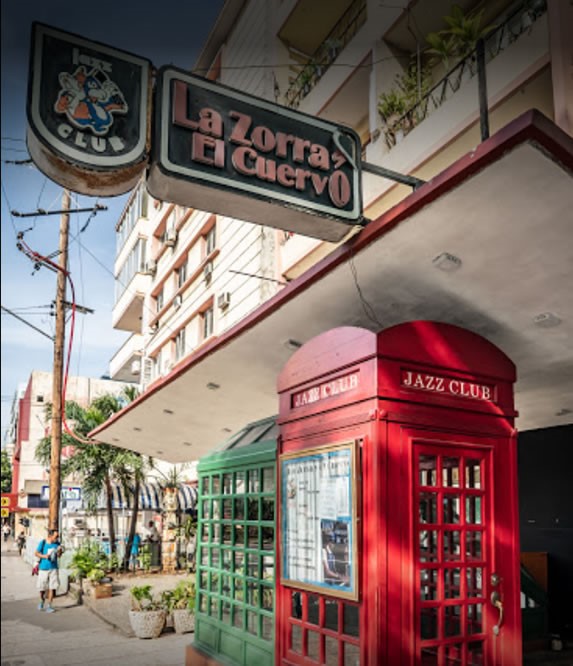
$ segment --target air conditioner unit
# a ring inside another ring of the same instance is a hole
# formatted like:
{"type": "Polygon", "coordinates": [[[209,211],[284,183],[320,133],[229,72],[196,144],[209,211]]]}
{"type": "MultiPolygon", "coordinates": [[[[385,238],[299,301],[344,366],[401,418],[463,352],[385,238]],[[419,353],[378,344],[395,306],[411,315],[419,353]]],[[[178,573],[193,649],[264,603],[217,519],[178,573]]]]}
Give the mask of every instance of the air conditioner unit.
{"type": "Polygon", "coordinates": [[[181,306],[182,302],[182,296],[180,295],[176,295],[173,301],[173,306],[176,310],[177,309],[181,306]]]}
{"type": "Polygon", "coordinates": [[[169,229],[166,231],[165,238],[165,245],[169,247],[173,247],[175,244],[177,240],[177,231],[174,229],[169,229]]]}
{"type": "Polygon", "coordinates": [[[217,301],[218,307],[223,310],[230,306],[231,295],[230,292],[224,292],[219,295],[217,301]]]}
{"type": "Polygon", "coordinates": [[[152,276],[156,274],[157,268],[157,262],[154,260],[150,260],[145,263],[145,273],[152,276]]]}
{"type": "Polygon", "coordinates": [[[130,365],[132,375],[139,375],[141,370],[141,361],[138,359],[134,359],[131,363],[131,367],[130,365]]]}
{"type": "Polygon", "coordinates": [[[211,262],[207,262],[209,263],[206,263],[203,269],[204,278],[206,283],[209,283],[211,279],[214,268],[213,263],[211,262]]]}

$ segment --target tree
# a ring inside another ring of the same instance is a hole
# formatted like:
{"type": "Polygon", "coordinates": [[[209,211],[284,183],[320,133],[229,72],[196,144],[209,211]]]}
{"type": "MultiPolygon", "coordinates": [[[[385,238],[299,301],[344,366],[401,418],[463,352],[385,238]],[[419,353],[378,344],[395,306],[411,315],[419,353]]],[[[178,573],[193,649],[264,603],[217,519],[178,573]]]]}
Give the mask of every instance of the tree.
{"type": "Polygon", "coordinates": [[[2,448],[1,455],[1,492],[7,493],[11,492],[12,486],[12,466],[11,461],[6,450],[2,448]]]}
{"type": "MultiPolygon", "coordinates": [[[[65,408],[66,420],[73,422],[72,430],[78,440],[65,431],[62,436],[62,447],[70,447],[71,453],[69,457],[63,460],[61,470],[63,479],[72,474],[81,477],[83,494],[88,505],[95,506],[101,494],[105,492],[110,546],[110,554],[114,555],[116,551],[115,527],[113,518],[112,495],[113,482],[117,479],[127,489],[136,479],[137,460],[138,454],[104,443],[87,440],[89,432],[109,419],[111,415],[119,411],[137,396],[130,385],[119,395],[106,394],[94,399],[87,409],[72,401],[66,402],[65,408]]],[[[39,443],[36,449],[36,459],[43,464],[48,464],[50,459],[51,441],[49,437],[45,437],[39,443]]],[[[49,418],[52,406],[48,404],[46,412],[49,418]]]]}

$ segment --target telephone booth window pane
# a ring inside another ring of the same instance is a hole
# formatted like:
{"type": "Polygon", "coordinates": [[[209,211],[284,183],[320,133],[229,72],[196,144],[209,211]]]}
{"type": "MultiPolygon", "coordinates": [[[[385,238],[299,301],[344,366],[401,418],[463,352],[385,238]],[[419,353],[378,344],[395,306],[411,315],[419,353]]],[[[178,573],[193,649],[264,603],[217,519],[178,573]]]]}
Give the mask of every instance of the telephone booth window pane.
{"type": "Polygon", "coordinates": [[[210,529],[209,531],[210,524],[208,523],[203,523],[201,527],[201,541],[204,542],[208,542],[210,537],[210,529]]]}
{"type": "Polygon", "coordinates": [[[320,636],[317,632],[311,631],[307,631],[307,643],[308,657],[313,660],[317,662],[319,661],[320,643],[320,636]]]}
{"type": "Polygon", "coordinates": [[[309,594],[307,597],[307,622],[311,624],[318,625],[319,623],[319,595],[309,594]]]}
{"type": "Polygon", "coordinates": [[[358,606],[348,604],[344,604],[343,611],[343,633],[349,636],[359,638],[359,610],[358,606]]]}
{"type": "Polygon", "coordinates": [[[218,618],[218,599],[214,598],[211,598],[210,607],[210,615],[215,618],[218,618]]]}
{"type": "Polygon", "coordinates": [[[262,492],[274,492],[275,486],[274,475],[274,471],[273,467],[267,467],[262,470],[263,478],[263,483],[262,492]]]}
{"type": "Polygon", "coordinates": [[[235,512],[235,517],[234,515],[235,520],[240,520],[244,519],[245,514],[244,503],[244,498],[235,498],[234,502],[235,512]]]}
{"type": "Polygon", "coordinates": [[[235,493],[240,494],[245,493],[245,477],[246,473],[242,471],[235,472],[235,493]]]}
{"type": "Polygon", "coordinates": [[[465,468],[465,484],[466,488],[481,489],[481,461],[473,459],[466,459],[465,468]]]}
{"type": "Polygon", "coordinates": [[[483,666],[484,662],[483,642],[470,642],[468,645],[468,649],[467,662],[468,666],[483,666]]]}
{"type": "Polygon", "coordinates": [[[203,546],[201,548],[201,564],[207,566],[208,564],[209,552],[207,547],[203,546]]]}
{"type": "Polygon", "coordinates": [[[222,534],[221,532],[222,539],[222,543],[229,545],[231,544],[231,525],[223,525],[222,528],[222,534]]]}
{"type": "Polygon", "coordinates": [[[263,569],[262,576],[263,580],[274,580],[274,557],[266,555],[262,557],[262,563],[263,569]]]}
{"type": "Polygon", "coordinates": [[[234,557],[234,573],[242,575],[243,573],[244,559],[244,555],[243,553],[239,551],[240,552],[235,552],[234,557]]]}
{"type": "Polygon", "coordinates": [[[242,608],[238,606],[234,606],[233,615],[233,626],[239,629],[243,630],[243,613],[242,608]]]}
{"type": "Polygon", "coordinates": [[[443,522],[449,524],[460,524],[460,508],[461,504],[459,495],[444,495],[443,502],[443,522]]]}
{"type": "Polygon", "coordinates": [[[331,600],[325,600],[325,616],[324,620],[326,628],[336,632],[338,632],[339,628],[338,624],[338,617],[339,603],[331,600]]]}
{"type": "Polygon", "coordinates": [[[482,604],[470,604],[467,609],[468,613],[467,622],[467,630],[469,634],[475,634],[482,633],[483,629],[482,624],[482,604]]]}
{"type": "Polygon", "coordinates": [[[260,492],[260,481],[259,470],[251,470],[248,474],[248,493],[256,493],[260,492]]]}
{"type": "Polygon", "coordinates": [[[291,616],[297,619],[302,619],[302,596],[300,592],[292,592],[291,601],[291,616]]]}
{"type": "Polygon", "coordinates": [[[262,599],[262,607],[264,610],[273,611],[274,603],[274,590],[271,586],[261,585],[262,599]]]}
{"type": "Polygon", "coordinates": [[[360,651],[359,646],[352,644],[348,643],[344,643],[344,666],[360,666],[360,651]]]}
{"type": "Polygon", "coordinates": [[[247,575],[254,577],[259,577],[259,554],[249,554],[248,556],[247,571],[247,575]]]}
{"type": "Polygon", "coordinates": [[[263,550],[274,550],[274,527],[261,527],[262,541],[262,546],[263,550]]]}
{"type": "Polygon", "coordinates": [[[268,641],[272,641],[273,637],[273,629],[274,623],[273,618],[264,615],[261,617],[262,627],[262,635],[261,635],[263,639],[268,641]]]}
{"type": "Polygon", "coordinates": [[[211,491],[213,495],[221,493],[220,492],[220,479],[219,475],[214,475],[212,478],[212,484],[211,491]]]}
{"type": "Polygon", "coordinates": [[[434,530],[422,530],[419,535],[420,539],[420,561],[437,561],[438,557],[438,532],[434,530]]]}
{"type": "Polygon", "coordinates": [[[445,487],[460,487],[460,459],[457,457],[443,457],[442,462],[442,485],[445,487]]]}
{"type": "Polygon", "coordinates": [[[248,547],[253,549],[258,548],[258,536],[259,530],[257,526],[248,526],[248,547]]]}
{"type": "Polygon", "coordinates": [[[247,588],[247,603],[252,606],[258,606],[259,604],[260,595],[259,588],[258,584],[251,582],[247,582],[246,586],[247,588]]]}
{"type": "Polygon", "coordinates": [[[424,601],[431,601],[437,599],[437,585],[438,571],[434,569],[421,569],[420,573],[421,579],[421,599],[424,601]]]}
{"type": "Polygon", "coordinates": [[[482,589],[482,568],[471,568],[471,567],[467,569],[467,597],[481,597],[483,592],[482,589]]]}
{"type": "Polygon", "coordinates": [[[207,604],[207,598],[205,594],[200,594],[199,597],[199,602],[198,606],[200,611],[205,614],[206,614],[207,604]]]}
{"type": "Polygon", "coordinates": [[[230,499],[224,499],[223,502],[223,511],[222,518],[225,520],[231,520],[233,516],[232,515],[232,500],[230,499]]]}
{"type": "Polygon", "coordinates": [[[433,455],[419,455],[419,482],[421,486],[437,486],[437,457],[433,455]]]}
{"type": "Polygon", "coordinates": [[[471,496],[466,498],[466,523],[471,524],[482,524],[482,498],[478,496],[471,496]]]}
{"type": "Polygon", "coordinates": [[[258,499],[247,499],[247,519],[251,521],[259,521],[258,499]]]}
{"type": "Polygon", "coordinates": [[[237,545],[243,545],[244,543],[244,527],[241,525],[235,525],[233,529],[234,529],[234,544],[237,545]]]}
{"type": "Polygon", "coordinates": [[[437,638],[438,620],[438,608],[421,608],[421,637],[425,640],[429,640],[437,638]]]}
{"type": "Polygon", "coordinates": [[[461,633],[461,606],[444,606],[444,633],[446,637],[459,636],[461,633]]]}
{"type": "Polygon", "coordinates": [[[230,597],[231,591],[231,581],[230,576],[224,574],[222,575],[221,584],[221,595],[223,596],[230,597]]]}
{"type": "Polygon", "coordinates": [[[220,559],[220,550],[217,548],[213,548],[211,554],[211,566],[218,567],[219,567],[220,559]]]}
{"type": "Polygon", "coordinates": [[[474,532],[467,532],[466,537],[466,556],[468,560],[482,560],[482,532],[478,531],[474,532]]]}
{"type": "Polygon", "coordinates": [[[338,664],[339,644],[338,640],[328,636],[325,636],[325,660],[326,664],[338,664]]]}
{"type": "Polygon", "coordinates": [[[201,489],[201,494],[204,496],[209,494],[209,486],[210,478],[209,476],[205,476],[202,480],[201,489]]]}
{"type": "Polygon", "coordinates": [[[232,494],[233,490],[232,489],[232,473],[226,473],[224,474],[223,475],[223,494],[232,494]]]}
{"type": "Polygon", "coordinates": [[[274,499],[270,498],[262,498],[262,521],[274,521],[274,499]]]}
{"type": "Polygon", "coordinates": [[[251,611],[247,611],[247,631],[255,636],[258,635],[258,614],[251,611]]]}
{"type": "Polygon", "coordinates": [[[445,648],[445,662],[446,666],[459,666],[462,662],[463,644],[455,644],[451,645],[447,645],[445,648]]]}
{"type": "Polygon", "coordinates": [[[421,659],[421,666],[438,666],[439,647],[429,647],[422,650],[421,659]]]}
{"type": "Polygon", "coordinates": [[[461,533],[457,530],[445,530],[443,536],[443,541],[444,559],[449,560],[459,560],[461,557],[461,533]]]}
{"type": "Polygon", "coordinates": [[[461,568],[455,568],[453,569],[444,569],[444,596],[448,599],[460,597],[461,587],[461,568]]]}
{"type": "Polygon", "coordinates": [[[292,650],[297,653],[302,654],[302,628],[296,625],[291,625],[291,642],[292,650]]]}
{"type": "Polygon", "coordinates": [[[230,625],[231,621],[231,606],[230,602],[226,601],[222,601],[222,616],[221,618],[223,623],[230,625]]]}
{"type": "Polygon", "coordinates": [[[437,493],[420,493],[419,507],[420,517],[420,523],[437,523],[437,493]]]}
{"type": "Polygon", "coordinates": [[[202,504],[202,515],[203,519],[208,519],[210,516],[210,501],[208,500],[204,500],[202,504]]]}

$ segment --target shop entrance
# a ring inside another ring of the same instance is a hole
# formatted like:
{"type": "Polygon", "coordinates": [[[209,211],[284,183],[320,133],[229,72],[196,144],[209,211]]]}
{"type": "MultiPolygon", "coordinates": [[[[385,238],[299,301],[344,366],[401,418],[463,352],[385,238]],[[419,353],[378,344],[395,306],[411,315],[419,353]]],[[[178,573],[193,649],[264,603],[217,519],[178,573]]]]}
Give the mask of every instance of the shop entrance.
{"type": "Polygon", "coordinates": [[[307,343],[292,358],[279,378],[281,435],[278,468],[279,541],[276,616],[277,664],[344,666],[516,666],[521,663],[516,451],[512,384],[516,373],[510,360],[483,338],[452,326],[430,322],[412,322],[375,334],[356,328],[335,329],[307,343]],[[325,564],[325,528],[337,535],[327,568],[325,564]],[[353,464],[342,465],[345,454],[353,464]]]}

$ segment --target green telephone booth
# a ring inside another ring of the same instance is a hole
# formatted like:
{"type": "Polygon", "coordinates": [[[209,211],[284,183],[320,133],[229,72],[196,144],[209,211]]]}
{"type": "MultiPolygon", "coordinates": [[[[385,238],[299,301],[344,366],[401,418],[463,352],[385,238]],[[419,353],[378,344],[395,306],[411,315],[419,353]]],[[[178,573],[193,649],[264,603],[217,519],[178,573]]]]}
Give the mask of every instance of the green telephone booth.
{"type": "Polygon", "coordinates": [[[216,659],[245,666],[272,665],[274,661],[275,532],[275,520],[277,432],[276,416],[250,424],[226,441],[220,450],[201,459],[198,466],[199,486],[197,576],[197,597],[194,648],[216,659]]]}

